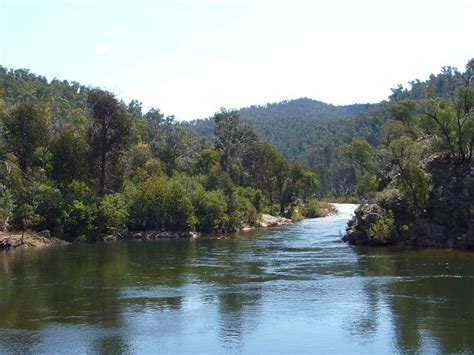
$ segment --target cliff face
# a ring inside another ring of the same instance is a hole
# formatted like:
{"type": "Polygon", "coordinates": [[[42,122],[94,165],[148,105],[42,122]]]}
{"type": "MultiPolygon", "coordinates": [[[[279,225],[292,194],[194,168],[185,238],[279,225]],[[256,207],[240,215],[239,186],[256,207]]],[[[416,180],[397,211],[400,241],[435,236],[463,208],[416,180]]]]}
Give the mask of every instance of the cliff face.
{"type": "Polygon", "coordinates": [[[427,207],[422,213],[415,214],[410,211],[405,202],[399,196],[384,200],[381,204],[373,201],[364,201],[356,211],[353,219],[349,222],[343,240],[352,244],[385,245],[406,245],[426,247],[447,247],[465,249],[474,249],[474,167],[471,163],[453,164],[445,159],[437,158],[425,163],[426,169],[429,173],[432,187],[427,207]]]}

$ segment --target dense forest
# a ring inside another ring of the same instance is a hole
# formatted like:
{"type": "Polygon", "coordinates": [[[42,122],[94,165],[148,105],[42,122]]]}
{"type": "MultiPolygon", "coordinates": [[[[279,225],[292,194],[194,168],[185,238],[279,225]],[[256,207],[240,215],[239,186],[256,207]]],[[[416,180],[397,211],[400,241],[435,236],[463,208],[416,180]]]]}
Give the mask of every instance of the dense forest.
{"type": "MultiPolygon", "coordinates": [[[[317,193],[321,196],[345,196],[354,194],[357,176],[353,166],[339,159],[336,153],[338,147],[343,144],[349,143],[354,139],[364,139],[375,145],[378,141],[379,133],[388,116],[385,103],[372,105],[366,104],[357,104],[346,106],[336,106],[305,98],[287,101],[259,106],[252,106],[238,110],[242,120],[254,126],[259,137],[272,143],[287,160],[300,162],[304,167],[316,173],[320,182],[320,188],[317,193]]],[[[211,139],[214,126],[213,118],[180,123],[186,128],[207,139],[211,139]]]]}
{"type": "Polygon", "coordinates": [[[144,113],[139,101],[122,102],[109,92],[72,82],[53,80],[49,82],[43,77],[35,75],[26,70],[9,70],[0,66],[0,105],[1,127],[0,154],[0,221],[2,230],[32,231],[46,231],[51,235],[70,240],[96,240],[112,235],[123,235],[130,231],[154,230],[193,231],[208,233],[237,231],[243,226],[255,224],[260,214],[266,212],[300,219],[301,215],[316,216],[321,205],[314,198],[319,184],[315,174],[306,170],[297,161],[291,164],[269,143],[258,138],[253,126],[241,120],[237,111],[220,110],[213,118],[214,126],[211,140],[205,140],[176,123],[173,116],[165,116],[155,107],[144,113]]]}
{"type": "Polygon", "coordinates": [[[431,76],[427,81],[414,81],[409,88],[398,87],[394,90],[387,107],[390,117],[380,132],[379,144],[375,145],[359,139],[338,148],[338,154],[356,168],[358,177],[357,192],[365,200],[350,223],[345,239],[355,244],[401,244],[465,248],[474,248],[474,173],[473,158],[474,136],[474,59],[468,63],[464,72],[446,66],[440,74],[431,76]]]}
{"type": "MultiPolygon", "coordinates": [[[[473,225],[474,205],[474,190],[472,156],[474,129],[474,89],[473,70],[474,60],[470,60],[464,73],[452,67],[443,67],[438,75],[433,74],[425,81],[415,80],[410,82],[408,87],[398,86],[387,100],[378,104],[338,107],[307,99],[302,99],[261,106],[253,106],[239,110],[243,120],[254,125],[259,136],[272,142],[287,159],[299,161],[305,167],[316,173],[320,181],[319,194],[329,196],[343,196],[352,195],[364,201],[350,225],[346,239],[352,243],[434,245],[439,246],[474,247],[473,225]]],[[[213,120],[194,120],[182,125],[208,139],[213,126],[213,120]]]]}
{"type": "Polygon", "coordinates": [[[8,70],[0,66],[1,164],[0,216],[2,229],[45,231],[66,239],[96,239],[129,231],[154,230],[196,231],[206,233],[234,231],[255,223],[262,212],[296,218],[321,215],[321,204],[315,196],[352,196],[365,201],[348,230],[348,240],[355,243],[387,244],[408,241],[413,244],[433,243],[432,236],[437,235],[436,245],[467,245],[472,235],[473,198],[472,155],[474,128],[473,117],[474,97],[472,60],[463,73],[449,66],[425,81],[415,80],[406,88],[398,86],[386,102],[368,105],[333,106],[307,98],[233,110],[222,109],[209,119],[181,123],[153,108],[144,113],[139,101],[122,102],[109,92],[72,82],[45,79],[26,70],[8,70]]]}

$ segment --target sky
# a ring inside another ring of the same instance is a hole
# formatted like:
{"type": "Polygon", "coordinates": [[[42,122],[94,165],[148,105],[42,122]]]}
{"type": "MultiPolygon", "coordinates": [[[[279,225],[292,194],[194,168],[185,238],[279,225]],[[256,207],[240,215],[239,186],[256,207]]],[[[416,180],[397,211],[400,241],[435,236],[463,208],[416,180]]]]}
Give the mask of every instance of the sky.
{"type": "Polygon", "coordinates": [[[127,102],[133,99],[143,102],[144,108],[156,107],[166,114],[182,120],[209,117],[221,107],[234,108],[306,97],[337,105],[355,103],[378,102],[387,98],[393,88],[414,79],[425,79],[445,65],[461,68],[474,56],[473,29],[474,0],[460,1],[318,1],[224,0],[218,1],[190,0],[170,1],[84,0],[44,1],[0,0],[0,65],[10,68],[26,68],[49,79],[58,78],[98,87],[111,91],[127,102]]]}

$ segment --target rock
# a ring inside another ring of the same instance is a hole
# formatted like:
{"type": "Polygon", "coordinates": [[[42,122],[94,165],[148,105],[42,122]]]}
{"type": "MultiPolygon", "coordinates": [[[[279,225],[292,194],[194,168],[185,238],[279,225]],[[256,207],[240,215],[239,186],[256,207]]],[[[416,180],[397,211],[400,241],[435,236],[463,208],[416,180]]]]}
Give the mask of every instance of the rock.
{"type": "Polygon", "coordinates": [[[349,221],[346,229],[346,233],[343,237],[342,240],[351,244],[370,244],[370,240],[367,234],[367,231],[371,224],[375,222],[384,216],[384,211],[378,204],[368,203],[365,201],[355,210],[353,218],[349,221]]]}
{"type": "MultiPolygon", "coordinates": [[[[349,221],[343,241],[353,244],[373,244],[377,242],[368,237],[367,232],[372,224],[384,217],[389,215],[393,216],[394,224],[390,240],[391,244],[427,247],[444,247],[464,249],[474,249],[474,203],[474,183],[472,162],[456,163],[443,156],[436,156],[422,163],[430,181],[431,189],[427,202],[423,209],[416,211],[412,210],[409,203],[403,199],[403,195],[392,194],[386,194],[380,205],[365,201],[355,212],[355,216],[349,221]]],[[[386,185],[396,177],[389,177],[386,185]]]]}
{"type": "Polygon", "coordinates": [[[43,247],[55,245],[59,245],[68,244],[67,242],[50,236],[49,232],[44,232],[36,233],[28,231],[26,232],[13,232],[9,233],[3,232],[0,233],[0,250],[5,249],[20,248],[43,247]]]}
{"type": "Polygon", "coordinates": [[[255,229],[255,228],[247,224],[246,224],[242,225],[242,226],[240,230],[244,232],[247,232],[255,229]]]}
{"type": "Polygon", "coordinates": [[[201,235],[199,233],[190,231],[181,231],[151,230],[146,231],[130,231],[125,235],[120,237],[119,239],[151,240],[170,239],[181,239],[179,238],[188,239],[192,239],[197,238],[201,235]]]}
{"type": "Polygon", "coordinates": [[[260,227],[265,228],[270,227],[279,226],[292,223],[290,219],[278,216],[274,216],[267,214],[262,214],[258,221],[257,222],[257,226],[260,227]]]}

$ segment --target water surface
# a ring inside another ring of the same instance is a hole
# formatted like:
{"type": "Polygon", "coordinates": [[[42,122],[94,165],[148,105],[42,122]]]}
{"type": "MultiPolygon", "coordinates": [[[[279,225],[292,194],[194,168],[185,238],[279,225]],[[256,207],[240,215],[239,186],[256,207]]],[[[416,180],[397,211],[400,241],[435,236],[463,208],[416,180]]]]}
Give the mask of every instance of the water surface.
{"type": "Polygon", "coordinates": [[[399,353],[474,353],[474,254],[447,250],[412,250],[352,247],[340,242],[341,235],[355,205],[338,205],[340,212],[337,216],[309,220],[276,229],[235,236],[227,240],[208,239],[146,242],[135,241],[66,246],[39,250],[19,250],[0,253],[0,353],[212,353],[399,353]]]}

